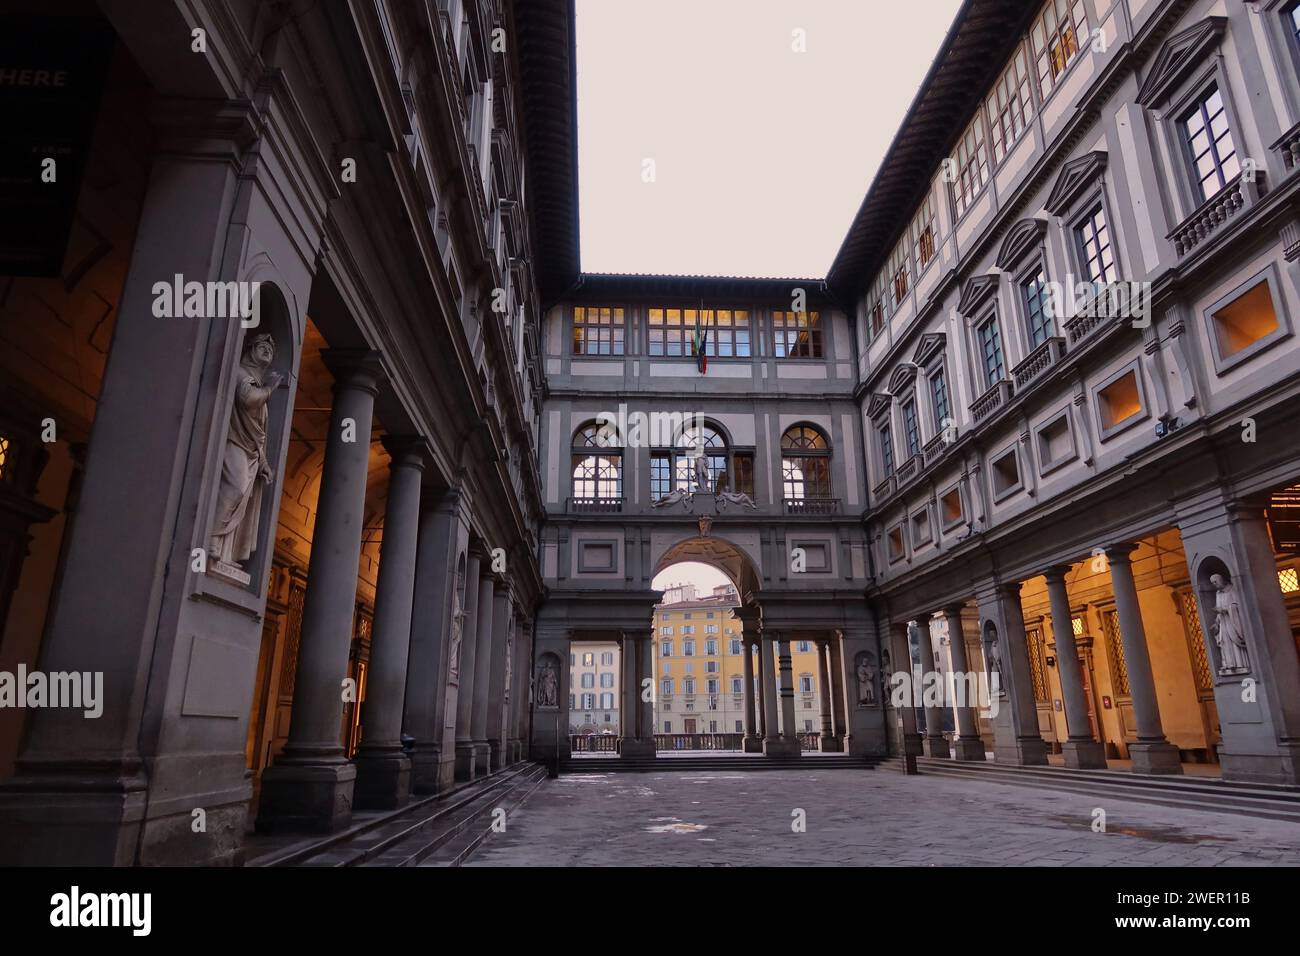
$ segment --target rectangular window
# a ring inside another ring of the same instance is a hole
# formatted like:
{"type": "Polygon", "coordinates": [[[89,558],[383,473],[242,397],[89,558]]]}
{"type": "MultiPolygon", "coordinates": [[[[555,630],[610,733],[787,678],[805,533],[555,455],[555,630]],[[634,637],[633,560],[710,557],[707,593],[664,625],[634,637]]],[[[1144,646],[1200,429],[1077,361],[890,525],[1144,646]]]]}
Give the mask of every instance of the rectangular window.
{"type": "Polygon", "coordinates": [[[1000,163],[1028,126],[1034,110],[1026,49],[1022,44],[1017,49],[986,101],[994,163],[1000,163]]]}
{"type": "Polygon", "coordinates": [[[796,644],[796,649],[798,653],[809,653],[811,650],[811,643],[808,641],[798,641],[796,644]]]}
{"type": "Polygon", "coordinates": [[[672,726],[671,721],[664,720],[663,723],[663,734],[672,734],[672,726]]]}
{"type": "Polygon", "coordinates": [[[1117,274],[1108,228],[1103,208],[1099,203],[1074,230],[1084,265],[1089,278],[1093,283],[1099,284],[1114,282],[1117,274]]]}
{"type": "Polygon", "coordinates": [[[661,656],[664,657],[669,657],[672,653],[672,643],[669,641],[663,641],[660,648],[661,656]]]}
{"type": "Polygon", "coordinates": [[[705,669],[706,673],[717,673],[720,669],[720,664],[716,661],[705,661],[705,669]]]}
{"type": "Polygon", "coordinates": [[[731,689],[732,693],[738,695],[743,694],[743,678],[738,676],[733,676],[731,679],[731,689]]]}
{"type": "Polygon", "coordinates": [[[1097,394],[1103,432],[1107,432],[1140,414],[1143,410],[1136,369],[1134,368],[1099,390],[1097,394]]]}
{"type": "Polygon", "coordinates": [[[664,678],[661,682],[661,692],[663,696],[672,696],[673,692],[673,680],[670,678],[664,678]]]}
{"type": "Polygon", "coordinates": [[[732,479],[732,491],[744,494],[754,497],[754,457],[752,452],[738,452],[733,454],[733,466],[735,474],[732,479]]]}
{"type": "Polygon", "coordinates": [[[1211,312],[1212,327],[1220,360],[1230,358],[1263,341],[1277,336],[1280,326],[1267,278],[1262,278],[1252,287],[1223,306],[1211,312]]]}
{"type": "Polygon", "coordinates": [[[1130,689],[1117,611],[1108,610],[1103,613],[1102,619],[1107,651],[1110,661],[1113,688],[1117,696],[1130,697],[1130,689]]]}
{"type": "Polygon", "coordinates": [[[687,640],[683,642],[683,656],[694,656],[695,652],[695,642],[692,640],[687,640]]]}
{"type": "Polygon", "coordinates": [[[587,652],[582,654],[582,660],[583,666],[594,666],[594,653],[590,652],[587,652]]]}
{"type": "Polygon", "coordinates": [[[1002,347],[996,318],[990,318],[978,330],[985,381],[985,385],[990,388],[1004,378],[1004,369],[1002,347]]]}
{"type": "Polygon", "coordinates": [[[795,312],[775,311],[773,315],[773,354],[778,357],[822,358],[822,335],[819,312],[795,312]]]}
{"type": "Polygon", "coordinates": [[[650,465],[650,490],[651,500],[655,501],[668,495],[672,490],[671,465],[671,459],[669,455],[656,454],[651,456],[650,465]]]}
{"type": "Polygon", "coordinates": [[[706,328],[705,352],[707,356],[730,357],[748,357],[750,353],[750,332],[749,313],[745,310],[717,310],[705,313],[707,319],[706,328]]]}
{"type": "Polygon", "coordinates": [[[689,695],[693,695],[695,692],[695,682],[694,678],[684,678],[683,684],[684,686],[684,694],[689,695]]]}
{"type": "Polygon", "coordinates": [[[878,432],[879,445],[881,453],[882,467],[882,477],[887,478],[894,473],[894,460],[891,429],[890,425],[886,424],[879,427],[878,432]]]}
{"type": "Polygon", "coordinates": [[[1048,0],[1029,31],[1041,96],[1045,100],[1065,70],[1079,53],[1083,43],[1089,39],[1089,28],[1082,0],[1048,0]]]}
{"type": "Polygon", "coordinates": [[[915,456],[921,454],[921,447],[915,400],[913,399],[904,403],[902,410],[907,448],[909,456],[915,456]]]}
{"type": "Polygon", "coordinates": [[[1037,347],[1055,334],[1054,325],[1044,269],[1040,266],[1021,286],[1031,346],[1031,350],[1037,347]]]}
{"type": "Polygon", "coordinates": [[[573,317],[573,355],[624,355],[624,309],[606,307],[575,307],[573,317]]]}
{"type": "Polygon", "coordinates": [[[691,310],[692,319],[690,329],[684,322],[683,309],[648,309],[649,340],[648,344],[650,356],[674,356],[678,357],[690,355],[689,337],[693,329],[694,310],[691,310]]]}
{"type": "Polygon", "coordinates": [[[730,653],[734,655],[739,655],[741,652],[741,641],[733,639],[730,643],[730,653]]]}
{"type": "Polygon", "coordinates": [[[1211,85],[1192,109],[1181,118],[1180,125],[1188,158],[1201,201],[1208,200],[1222,190],[1228,182],[1238,175],[1240,168],[1221,93],[1216,85],[1211,85]]]}
{"type": "Polygon", "coordinates": [[[886,269],[891,281],[892,300],[895,311],[907,295],[911,286],[911,268],[909,244],[905,236],[896,245],[889,258],[886,269]]]}
{"type": "Polygon", "coordinates": [[[933,404],[935,432],[942,432],[952,420],[946,384],[946,377],[944,369],[941,365],[931,374],[929,379],[933,404]]]}
{"type": "Polygon", "coordinates": [[[717,641],[711,639],[706,641],[706,648],[705,652],[706,656],[717,656],[717,641]]]}
{"type": "Polygon", "coordinates": [[[711,694],[717,694],[719,690],[719,683],[717,679],[711,679],[706,679],[706,693],[711,694]]]}
{"type": "Polygon", "coordinates": [[[813,692],[813,681],[812,676],[804,675],[800,677],[800,689],[802,693],[809,694],[813,692]]]}
{"type": "Polygon", "coordinates": [[[924,271],[936,254],[934,215],[931,193],[927,192],[913,220],[909,231],[918,274],[924,271]]]}
{"type": "Polygon", "coordinates": [[[962,215],[982,190],[989,176],[989,163],[981,118],[977,113],[959,140],[953,157],[956,179],[954,183],[954,200],[958,216],[962,215]]]}

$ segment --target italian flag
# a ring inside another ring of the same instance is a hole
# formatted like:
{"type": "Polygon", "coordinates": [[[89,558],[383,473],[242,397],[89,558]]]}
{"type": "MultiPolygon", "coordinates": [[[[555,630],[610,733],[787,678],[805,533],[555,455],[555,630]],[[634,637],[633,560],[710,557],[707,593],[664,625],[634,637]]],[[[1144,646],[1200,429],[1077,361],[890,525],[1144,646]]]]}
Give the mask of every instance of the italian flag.
{"type": "Polygon", "coordinates": [[[695,327],[692,334],[692,349],[697,361],[697,370],[702,374],[707,374],[707,356],[706,352],[708,332],[707,328],[702,325],[703,309],[697,309],[696,314],[695,327]]]}

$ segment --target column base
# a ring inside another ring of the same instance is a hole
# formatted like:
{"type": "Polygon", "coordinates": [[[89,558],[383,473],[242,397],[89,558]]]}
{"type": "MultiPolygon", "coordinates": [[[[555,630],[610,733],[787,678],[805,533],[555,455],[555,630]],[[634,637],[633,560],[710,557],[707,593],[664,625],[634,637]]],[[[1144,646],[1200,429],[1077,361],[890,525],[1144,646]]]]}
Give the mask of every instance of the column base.
{"type": "Polygon", "coordinates": [[[363,747],[355,757],[356,779],[354,787],[353,805],[356,810],[393,810],[404,806],[409,802],[411,791],[411,759],[399,750],[383,749],[367,750],[363,747]]]}
{"type": "Polygon", "coordinates": [[[487,740],[473,742],[475,777],[487,776],[491,771],[491,751],[487,740]]]}
{"type": "Polygon", "coordinates": [[[946,759],[950,758],[951,753],[948,741],[942,736],[930,736],[928,735],[923,738],[923,751],[925,756],[929,757],[946,759]]]}
{"type": "Polygon", "coordinates": [[[454,780],[460,782],[472,781],[477,778],[476,769],[475,751],[472,743],[466,742],[457,742],[455,750],[454,767],[454,780]]]}
{"type": "Polygon", "coordinates": [[[1132,762],[1132,772],[1136,774],[1167,775],[1179,775],[1183,773],[1179,750],[1173,744],[1166,742],[1156,742],[1146,743],[1140,742],[1128,745],[1129,755],[1132,762]]]}
{"type": "Polygon", "coordinates": [[[656,757],[656,747],[653,739],[623,738],[619,741],[619,759],[652,758],[656,757]]]}
{"type": "Polygon", "coordinates": [[[1061,746],[1065,766],[1070,769],[1107,769],[1106,751],[1104,744],[1093,740],[1079,740],[1067,739],[1061,746]]]}
{"type": "Polygon", "coordinates": [[[498,741],[489,741],[489,767],[492,772],[499,771],[505,766],[507,752],[505,747],[498,741]]]}
{"type": "Polygon", "coordinates": [[[1262,754],[1232,753],[1220,749],[1219,757],[1223,781],[1238,783],[1255,783],[1290,786],[1300,785],[1300,744],[1279,745],[1277,752],[1262,754]]]}
{"type": "Polygon", "coordinates": [[[455,763],[454,754],[443,754],[440,746],[423,747],[416,743],[409,755],[411,766],[411,793],[417,795],[430,795],[440,793],[451,787],[455,780],[455,763]]]}
{"type": "Polygon", "coordinates": [[[838,736],[819,736],[818,747],[819,752],[834,753],[841,753],[844,749],[843,740],[838,736]]]}
{"type": "Polygon", "coordinates": [[[978,737],[966,738],[958,738],[952,741],[952,752],[955,758],[960,761],[985,762],[986,758],[986,752],[983,740],[978,737]]]}
{"type": "Polygon", "coordinates": [[[257,832],[270,833],[296,832],[327,833],[343,828],[351,821],[357,767],[343,758],[296,762],[283,756],[263,773],[256,825],[257,832]]]}
{"type": "Polygon", "coordinates": [[[924,754],[923,739],[921,735],[916,733],[899,733],[897,738],[900,756],[916,758],[915,757],[924,754]]]}
{"type": "Polygon", "coordinates": [[[802,751],[801,745],[797,739],[764,739],[762,743],[762,753],[766,756],[800,756],[802,751]]]}
{"type": "Polygon", "coordinates": [[[994,745],[994,763],[1005,766],[1046,766],[1049,762],[1047,758],[1048,744],[1040,737],[1020,737],[1005,745],[994,745]]]}
{"type": "Polygon", "coordinates": [[[742,753],[762,753],[763,749],[762,744],[762,738],[755,736],[745,736],[742,741],[742,753]]]}

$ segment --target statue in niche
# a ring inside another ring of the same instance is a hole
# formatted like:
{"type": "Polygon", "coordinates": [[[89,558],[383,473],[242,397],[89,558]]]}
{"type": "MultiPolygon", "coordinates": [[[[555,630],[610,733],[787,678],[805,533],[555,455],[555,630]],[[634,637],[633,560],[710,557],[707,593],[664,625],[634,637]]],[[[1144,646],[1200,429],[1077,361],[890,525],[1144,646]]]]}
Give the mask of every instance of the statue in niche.
{"type": "Polygon", "coordinates": [[[553,661],[547,660],[540,667],[537,680],[537,706],[542,707],[549,707],[553,708],[558,706],[558,678],[553,661]]]}
{"type": "Polygon", "coordinates": [[[449,683],[458,685],[461,645],[465,612],[461,609],[459,592],[454,592],[452,612],[450,620],[449,648],[448,653],[448,667],[449,683]]]}
{"type": "Polygon", "coordinates": [[[216,512],[208,546],[210,557],[228,564],[238,565],[247,560],[255,549],[259,527],[263,488],[274,479],[266,453],[268,413],[268,400],[281,383],[282,377],[270,368],[275,356],[275,339],[268,333],[258,333],[246,341],[240,363],[235,373],[235,391],[222,465],[216,512]]]}
{"type": "Polygon", "coordinates": [[[1215,619],[1211,626],[1211,633],[1219,650],[1220,663],[1219,670],[1220,675],[1233,675],[1247,673],[1250,669],[1246,643],[1244,620],[1237,591],[1225,574],[1215,573],[1210,576],[1210,581],[1216,592],[1214,607],[1215,619]]]}
{"type": "Polygon", "coordinates": [[[988,669],[990,682],[992,682],[993,674],[997,675],[999,689],[1006,689],[1003,681],[1002,664],[999,647],[999,638],[995,636],[990,639],[987,648],[988,669]]]}
{"type": "Polygon", "coordinates": [[[863,706],[874,706],[876,702],[876,694],[875,683],[876,675],[874,655],[867,650],[857,655],[855,668],[858,688],[858,703],[863,706]]]}

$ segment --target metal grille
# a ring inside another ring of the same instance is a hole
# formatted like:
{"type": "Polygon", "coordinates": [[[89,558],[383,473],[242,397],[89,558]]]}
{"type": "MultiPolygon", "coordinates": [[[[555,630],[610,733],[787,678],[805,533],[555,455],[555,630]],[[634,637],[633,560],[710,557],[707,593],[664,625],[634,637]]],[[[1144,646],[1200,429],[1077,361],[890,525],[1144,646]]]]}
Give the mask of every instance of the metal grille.
{"type": "Polygon", "coordinates": [[[1179,591],[1178,598],[1196,682],[1199,689],[1208,690],[1213,688],[1212,670],[1208,659],[1205,642],[1203,638],[1196,595],[1192,589],[1179,591]]]}
{"type": "Polygon", "coordinates": [[[1130,691],[1127,670],[1123,649],[1117,611],[1111,610],[1103,614],[1103,627],[1111,666],[1115,694],[1129,697],[1130,691]]]}
{"type": "Polygon", "coordinates": [[[284,698],[292,697],[295,689],[297,663],[300,643],[305,589],[295,582],[291,584],[286,619],[286,634],[280,685],[280,696],[284,698]]]}
{"type": "Polygon", "coordinates": [[[1044,664],[1044,650],[1041,634],[1038,629],[1031,629],[1027,632],[1031,672],[1031,677],[1036,701],[1045,702],[1049,701],[1049,694],[1044,664]]]}
{"type": "Polygon", "coordinates": [[[1297,569],[1293,567],[1281,570],[1278,573],[1279,586],[1283,593],[1293,593],[1300,590],[1300,576],[1298,576],[1297,569]]]}

